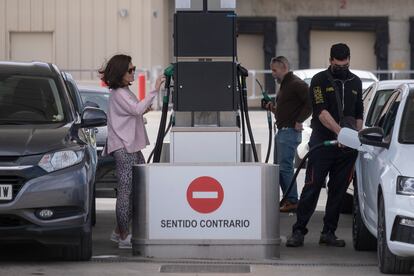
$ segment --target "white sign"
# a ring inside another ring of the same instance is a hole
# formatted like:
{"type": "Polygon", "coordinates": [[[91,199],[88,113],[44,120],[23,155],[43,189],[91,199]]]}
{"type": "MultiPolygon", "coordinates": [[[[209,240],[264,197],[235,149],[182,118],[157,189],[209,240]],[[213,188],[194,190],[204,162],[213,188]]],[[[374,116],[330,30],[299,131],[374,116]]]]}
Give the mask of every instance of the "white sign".
{"type": "Polygon", "coordinates": [[[149,239],[261,239],[261,167],[235,166],[189,166],[159,167],[150,167],[148,212],[149,220],[149,239]]]}
{"type": "Polygon", "coordinates": [[[12,198],[12,185],[0,185],[0,200],[11,200],[12,198]]]}

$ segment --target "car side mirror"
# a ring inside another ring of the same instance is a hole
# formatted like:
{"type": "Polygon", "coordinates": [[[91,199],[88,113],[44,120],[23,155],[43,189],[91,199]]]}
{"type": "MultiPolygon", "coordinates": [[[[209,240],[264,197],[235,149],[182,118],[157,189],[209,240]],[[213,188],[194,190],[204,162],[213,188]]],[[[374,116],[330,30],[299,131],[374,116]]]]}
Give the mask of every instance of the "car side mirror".
{"type": "Polygon", "coordinates": [[[366,128],[360,131],[358,134],[359,139],[362,144],[364,144],[378,147],[387,148],[389,147],[389,143],[385,142],[384,141],[384,131],[382,128],[378,127],[369,127],[371,128],[366,128]]]}
{"type": "Polygon", "coordinates": [[[85,107],[82,113],[81,120],[81,127],[89,128],[96,127],[105,126],[107,123],[107,118],[106,113],[102,110],[98,108],[92,107],[85,107]]]}

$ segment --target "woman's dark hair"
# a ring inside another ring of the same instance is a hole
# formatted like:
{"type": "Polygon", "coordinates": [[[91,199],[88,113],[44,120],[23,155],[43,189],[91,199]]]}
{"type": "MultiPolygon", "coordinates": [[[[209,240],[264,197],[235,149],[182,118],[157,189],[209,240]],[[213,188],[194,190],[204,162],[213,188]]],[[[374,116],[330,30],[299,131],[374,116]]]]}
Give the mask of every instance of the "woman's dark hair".
{"type": "Polygon", "coordinates": [[[113,56],[107,63],[104,67],[98,71],[101,75],[101,80],[111,89],[115,89],[126,86],[123,82],[123,78],[129,67],[129,64],[132,60],[131,56],[126,55],[122,54],[118,54],[113,56]]]}

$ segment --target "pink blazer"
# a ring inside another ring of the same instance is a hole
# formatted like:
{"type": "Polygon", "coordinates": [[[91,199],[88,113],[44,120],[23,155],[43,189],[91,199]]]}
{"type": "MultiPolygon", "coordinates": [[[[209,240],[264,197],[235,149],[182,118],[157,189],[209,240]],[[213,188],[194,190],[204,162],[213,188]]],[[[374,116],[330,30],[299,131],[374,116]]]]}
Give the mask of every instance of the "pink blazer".
{"type": "Polygon", "coordinates": [[[108,138],[107,143],[107,154],[123,148],[129,153],[137,152],[145,148],[149,144],[149,140],[147,134],[144,123],[143,114],[151,104],[158,91],[152,91],[141,101],[134,95],[128,87],[111,90],[111,94],[109,100],[109,105],[107,117],[108,138]]]}

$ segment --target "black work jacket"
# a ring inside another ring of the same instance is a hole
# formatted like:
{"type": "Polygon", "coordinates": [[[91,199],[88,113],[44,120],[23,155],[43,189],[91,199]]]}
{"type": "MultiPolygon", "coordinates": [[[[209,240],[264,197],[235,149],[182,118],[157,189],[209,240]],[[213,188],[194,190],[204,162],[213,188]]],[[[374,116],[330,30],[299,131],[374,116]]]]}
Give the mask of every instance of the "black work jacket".
{"type": "MultiPolygon", "coordinates": [[[[310,95],[312,100],[313,114],[311,124],[312,130],[312,136],[318,140],[332,140],[336,139],[336,134],[327,128],[320,122],[319,117],[322,110],[327,110],[339,125],[340,118],[335,90],[328,76],[329,69],[320,72],[312,78],[310,88],[310,95]]],[[[341,101],[340,107],[341,105],[343,108],[343,115],[353,117],[356,119],[363,119],[363,113],[362,88],[362,83],[359,77],[349,71],[345,79],[337,79],[333,75],[333,80],[336,84],[341,101]]]]}

